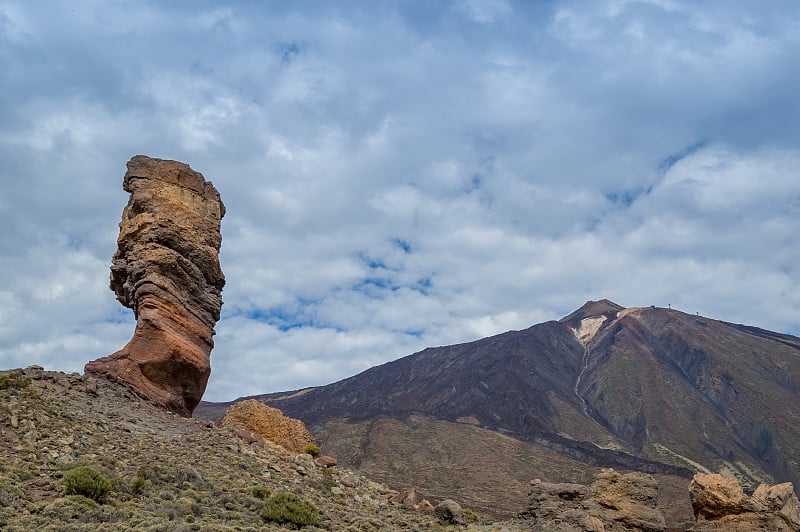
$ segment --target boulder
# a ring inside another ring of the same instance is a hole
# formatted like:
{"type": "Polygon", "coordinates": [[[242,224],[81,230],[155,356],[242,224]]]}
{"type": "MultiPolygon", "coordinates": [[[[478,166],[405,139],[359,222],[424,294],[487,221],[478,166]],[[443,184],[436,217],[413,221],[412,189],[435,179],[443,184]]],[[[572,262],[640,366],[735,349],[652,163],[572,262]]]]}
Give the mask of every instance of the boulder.
{"type": "Polygon", "coordinates": [[[738,482],[734,479],[715,474],[697,473],[689,485],[689,493],[695,517],[701,516],[708,518],[714,518],[751,511],[753,507],[752,502],[738,482]]]}
{"type": "Polygon", "coordinates": [[[691,530],[695,532],[715,532],[719,531],[748,532],[755,530],[767,530],[777,532],[800,532],[800,504],[790,482],[771,486],[763,484],[758,487],[751,497],[747,496],[738,482],[734,479],[715,474],[696,474],[690,485],[690,496],[696,519],[696,524],[691,530]]]}
{"type": "Polygon", "coordinates": [[[120,303],[133,310],[137,322],[133,337],[121,350],[86,364],[86,372],[102,375],[124,384],[141,396],[183,416],[190,416],[204,393],[210,372],[210,355],[213,345],[214,326],[219,319],[222,302],[221,291],[225,283],[218,258],[221,242],[220,223],[226,211],[218,192],[202,175],[183,163],[138,155],[128,162],[122,188],[131,195],[123,211],[116,251],[112,260],[110,286],[120,303]]]}
{"type": "Polygon", "coordinates": [[[636,472],[621,474],[609,468],[599,473],[593,487],[596,502],[603,508],[605,519],[635,530],[651,530],[656,531],[665,529],[665,520],[663,514],[657,509],[658,495],[658,484],[654,477],[648,474],[636,472]]]}
{"type": "Polygon", "coordinates": [[[336,458],[328,455],[322,455],[314,459],[314,463],[319,467],[328,468],[334,467],[338,464],[336,458]]]}
{"type": "Polygon", "coordinates": [[[239,427],[281,446],[290,451],[298,453],[303,453],[306,446],[315,442],[302,421],[284,416],[281,410],[266,405],[255,399],[250,399],[233,404],[227,411],[222,421],[223,425],[239,427]]]}
{"type": "Polygon", "coordinates": [[[548,483],[537,479],[531,482],[528,509],[519,515],[533,530],[614,532],[635,531],[661,532],[666,529],[664,517],[656,507],[658,490],[657,482],[651,475],[640,473],[619,473],[610,469],[600,471],[596,480],[591,486],[567,483],[548,483]]]}

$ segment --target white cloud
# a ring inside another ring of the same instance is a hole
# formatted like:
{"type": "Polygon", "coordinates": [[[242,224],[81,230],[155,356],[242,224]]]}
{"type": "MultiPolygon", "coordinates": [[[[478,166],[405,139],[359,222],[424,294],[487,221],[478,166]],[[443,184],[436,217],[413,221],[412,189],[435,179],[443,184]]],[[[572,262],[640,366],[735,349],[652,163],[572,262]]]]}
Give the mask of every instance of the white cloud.
{"type": "Polygon", "coordinates": [[[0,367],[37,362],[56,369],[78,370],[88,360],[122,347],[133,331],[132,318],[107,289],[108,267],[126,194],[120,189],[126,159],[137,153],[183,160],[215,182],[226,204],[221,261],[227,278],[207,398],[214,399],[327,383],[426,346],[466,341],[566,315],[588,299],[609,298],[628,306],[656,304],[798,334],[798,187],[800,119],[792,90],[800,81],[791,65],[798,52],[798,7],[755,8],[744,2],[581,2],[561,0],[550,3],[475,1],[369,6],[228,4],[204,10],[158,4],[50,3],[62,23],[23,2],[0,6],[0,58],[5,88],[0,104],[0,221],[6,229],[0,236],[0,367]]]}
{"type": "Polygon", "coordinates": [[[498,19],[509,15],[512,11],[510,5],[505,0],[459,0],[456,4],[458,8],[475,21],[483,24],[491,23],[498,19]]]}

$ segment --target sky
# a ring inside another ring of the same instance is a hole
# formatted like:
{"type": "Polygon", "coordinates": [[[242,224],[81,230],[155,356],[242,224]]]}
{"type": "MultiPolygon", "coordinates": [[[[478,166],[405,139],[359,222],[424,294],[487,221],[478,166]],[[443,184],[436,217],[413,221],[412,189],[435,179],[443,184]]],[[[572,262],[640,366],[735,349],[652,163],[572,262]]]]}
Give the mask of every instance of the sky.
{"type": "Polygon", "coordinates": [[[205,399],[214,401],[330,383],[427,347],[460,343],[562,317],[589,300],[607,298],[627,307],[655,305],[800,336],[800,3],[795,1],[679,0],[230,1],[0,0],[0,368],[38,365],[65,372],[82,371],[84,363],[122,348],[134,331],[133,313],[119,304],[108,287],[120,216],[129,196],[121,189],[126,163],[136,153],[186,162],[216,185],[227,208],[220,259],[227,281],[205,399]]]}

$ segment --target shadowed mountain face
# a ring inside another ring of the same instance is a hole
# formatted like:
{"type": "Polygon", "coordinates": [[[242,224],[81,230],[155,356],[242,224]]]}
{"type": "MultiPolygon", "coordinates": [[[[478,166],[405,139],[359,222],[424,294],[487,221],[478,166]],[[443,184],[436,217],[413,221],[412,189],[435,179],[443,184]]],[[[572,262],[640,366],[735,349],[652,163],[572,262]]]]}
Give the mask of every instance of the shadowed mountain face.
{"type": "MultiPolygon", "coordinates": [[[[256,397],[305,422],[310,430],[357,462],[375,445],[368,432],[356,430],[358,441],[345,441],[327,428],[344,420],[353,426],[387,418],[401,421],[420,416],[434,421],[465,424],[509,436],[538,448],[590,466],[616,467],[687,478],[696,470],[728,471],[753,488],[759,481],[799,483],[800,469],[800,338],[654,307],[626,309],[607,300],[591,302],[564,318],[464,344],[427,349],[330,385],[298,392],[265,395],[256,397]]],[[[200,415],[211,410],[208,404],[200,406],[200,415]]]]}

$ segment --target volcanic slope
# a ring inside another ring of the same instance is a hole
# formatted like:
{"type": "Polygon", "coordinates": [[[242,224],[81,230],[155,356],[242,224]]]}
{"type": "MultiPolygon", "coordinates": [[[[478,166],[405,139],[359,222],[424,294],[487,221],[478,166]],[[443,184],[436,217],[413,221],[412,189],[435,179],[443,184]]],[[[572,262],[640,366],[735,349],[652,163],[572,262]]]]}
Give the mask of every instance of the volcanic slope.
{"type": "MultiPolygon", "coordinates": [[[[336,451],[340,460],[396,485],[415,484],[430,490],[455,491],[481,509],[507,515],[519,501],[511,488],[525,484],[533,475],[552,481],[586,481],[599,466],[646,471],[663,477],[662,505],[668,517],[685,518],[689,511],[685,488],[693,471],[728,472],[753,489],[758,482],[799,482],[800,459],[800,338],[656,307],[626,309],[610,301],[589,302],[567,317],[468,343],[427,349],[327,386],[256,397],[305,422],[321,443],[336,451]]],[[[197,414],[214,417],[214,405],[202,403],[197,414]]]]}

